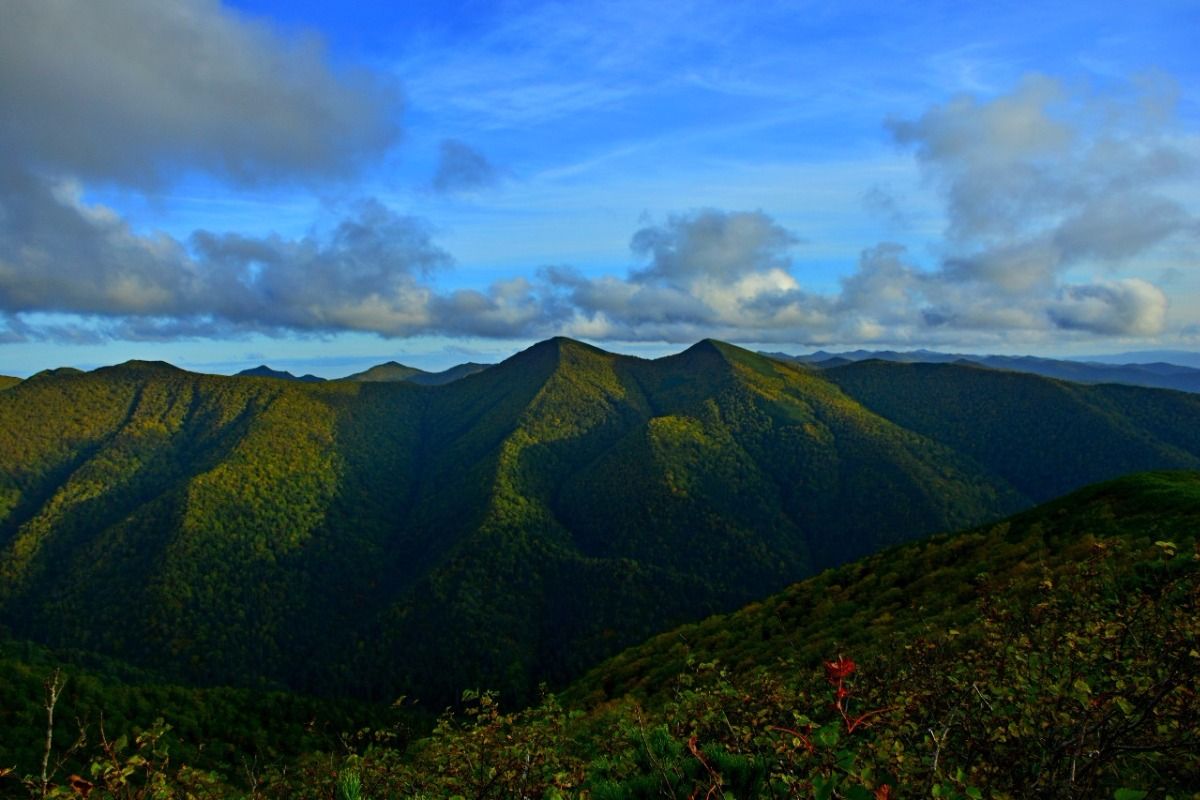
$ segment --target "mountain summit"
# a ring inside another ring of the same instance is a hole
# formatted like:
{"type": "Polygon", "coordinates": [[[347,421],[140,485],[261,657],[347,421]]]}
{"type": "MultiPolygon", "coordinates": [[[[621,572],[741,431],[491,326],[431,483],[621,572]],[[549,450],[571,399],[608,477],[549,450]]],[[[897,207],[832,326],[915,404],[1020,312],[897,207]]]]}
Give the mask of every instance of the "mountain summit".
{"type": "Polygon", "coordinates": [[[437,704],[454,698],[463,686],[490,685],[520,699],[542,680],[562,683],[599,659],[666,627],[736,607],[816,571],[912,538],[991,520],[1085,483],[1138,470],[1200,467],[1200,396],[1128,387],[1093,387],[951,364],[928,368],[875,362],[817,371],[709,339],[672,356],[647,361],[560,338],[541,342],[496,365],[442,386],[395,382],[251,380],[157,369],[45,374],[0,392],[0,624],[48,644],[90,647],[201,682],[276,682],[307,690],[332,687],[375,698],[407,693],[437,704]]]}

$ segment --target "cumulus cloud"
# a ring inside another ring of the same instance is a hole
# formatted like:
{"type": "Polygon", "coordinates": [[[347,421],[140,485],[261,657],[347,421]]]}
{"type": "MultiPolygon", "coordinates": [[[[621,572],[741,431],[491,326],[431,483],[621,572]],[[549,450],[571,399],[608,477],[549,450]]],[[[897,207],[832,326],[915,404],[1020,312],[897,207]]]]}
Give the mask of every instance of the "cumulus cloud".
{"type": "MultiPolygon", "coordinates": [[[[820,294],[803,289],[790,266],[789,253],[800,240],[764,213],[709,210],[676,216],[635,233],[631,248],[645,262],[623,277],[586,278],[559,268],[547,276],[577,311],[573,330],[607,338],[684,340],[706,333],[754,341],[839,342],[939,342],[1077,334],[1140,337],[1158,335],[1166,326],[1167,295],[1146,279],[1118,275],[1166,244],[1197,241],[1200,221],[1171,189],[1200,171],[1194,141],[1190,150],[1172,132],[1169,84],[1150,82],[1107,97],[1088,93],[1036,75],[1006,94],[987,100],[962,95],[911,119],[890,121],[887,126],[898,144],[911,150],[945,202],[946,227],[935,264],[921,266],[900,244],[884,243],[865,249],[855,270],[841,281],[840,293],[820,294]]],[[[881,190],[868,192],[868,204],[885,197],[890,211],[900,211],[881,190]]]]}
{"type": "MultiPolygon", "coordinates": [[[[1171,135],[1169,93],[1139,89],[1114,98],[1083,94],[1039,76],[992,100],[963,96],[888,126],[898,145],[910,149],[945,203],[946,229],[927,264],[897,243],[869,246],[835,292],[819,292],[802,285],[791,260],[802,239],[763,211],[693,210],[642,226],[630,236],[631,262],[623,274],[598,275],[559,265],[481,288],[438,289],[438,277],[452,263],[424,223],[373,200],[360,201],[333,226],[292,238],[199,231],[184,239],[135,231],[115,212],[82,200],[78,175],[132,181],[153,178],[174,158],[237,180],[338,170],[388,139],[367,137],[338,155],[323,149],[324,136],[272,153],[268,133],[289,118],[286,87],[280,92],[279,118],[234,135],[149,145],[148,166],[136,166],[126,149],[107,167],[52,141],[34,143],[39,121],[0,119],[0,141],[25,148],[20,161],[0,156],[0,341],[98,336],[153,340],[243,333],[370,331],[385,336],[436,334],[525,338],[559,333],[597,339],[687,342],[707,335],[743,341],[809,344],[889,342],[956,343],[1059,336],[1156,336],[1167,325],[1167,296],[1133,266],[1171,244],[1196,243],[1200,222],[1173,187],[1200,171],[1195,142],[1171,135]],[[59,312],[87,319],[82,327],[30,321],[33,312],[59,312]]],[[[264,49],[279,59],[309,52],[212,5],[191,1],[150,15],[198,14],[198,29],[251,38],[260,53],[238,68],[266,93],[270,77],[254,71],[264,49]]],[[[497,177],[488,160],[461,142],[446,141],[433,187],[445,192],[481,188],[497,177]]],[[[292,108],[319,106],[325,80],[366,97],[379,88],[318,65],[317,95],[292,108]]],[[[157,105],[168,135],[184,112],[157,105]]],[[[894,198],[879,191],[876,202],[900,214],[894,198]]],[[[119,139],[124,121],[96,135],[119,139]]],[[[220,118],[233,107],[195,112],[220,118]]],[[[0,89],[0,103],[13,103],[10,87],[0,89]]]]}
{"type": "Polygon", "coordinates": [[[558,268],[543,271],[543,277],[575,311],[566,331],[575,335],[597,338],[687,341],[709,335],[746,339],[789,324],[799,309],[806,318],[814,313],[811,308],[801,308],[807,300],[790,271],[789,249],[799,240],[762,211],[734,212],[706,209],[672,216],[664,224],[647,226],[634,233],[630,245],[632,253],[643,261],[623,278],[608,276],[590,279],[573,270],[558,268]]]}
{"type": "Polygon", "coordinates": [[[199,170],[238,182],[340,176],[386,151],[398,138],[399,91],[394,83],[378,74],[332,65],[320,40],[312,35],[284,36],[264,24],[221,6],[217,0],[121,0],[98,3],[63,0],[10,0],[0,32],[0,151],[26,167],[87,180],[106,180],[144,187],[180,171],[199,170]]]}
{"type": "Polygon", "coordinates": [[[110,209],[82,204],[76,186],[50,183],[24,173],[0,182],[0,310],[10,315],[34,311],[62,312],[124,320],[113,332],[129,339],[226,332],[232,328],[312,331],[367,330],[396,336],[430,326],[428,275],[451,261],[433,242],[423,222],[396,214],[374,200],[361,202],[330,230],[293,240],[274,236],[254,237],[198,231],[186,243],[164,234],[140,235],[110,209]]]}
{"type": "Polygon", "coordinates": [[[225,337],[249,332],[322,334],[361,330],[387,337],[433,334],[499,337],[552,335],[575,314],[549,281],[520,278],[496,282],[485,289],[437,290],[436,278],[453,263],[421,219],[399,214],[373,198],[356,202],[333,226],[296,238],[196,231],[184,242],[165,234],[140,235],[112,210],[82,202],[76,184],[50,182],[22,172],[0,179],[0,326],[0,342],[47,340],[78,343],[117,339],[141,341],[225,337]],[[81,324],[30,322],[28,317],[48,313],[83,317],[81,324]]]}
{"type": "Polygon", "coordinates": [[[650,258],[650,264],[634,273],[637,279],[686,285],[695,279],[727,282],[749,274],[785,269],[788,264],[787,249],[798,240],[761,211],[730,213],[714,210],[704,210],[696,213],[672,216],[664,225],[645,227],[634,234],[631,244],[633,254],[650,258]]]}
{"type": "Polygon", "coordinates": [[[947,223],[943,262],[927,280],[943,284],[939,292],[948,295],[963,286],[995,306],[1010,308],[1009,319],[1025,319],[1031,306],[1041,309],[1043,318],[1060,327],[1111,334],[1148,335],[1162,331],[1164,314],[1136,314],[1116,297],[1149,299],[1145,285],[1105,281],[1083,288],[1063,284],[1068,270],[1101,273],[1117,270],[1171,241],[1195,241],[1200,230],[1198,218],[1169,190],[1200,172],[1196,157],[1169,134],[1169,87],[1152,81],[1125,96],[1103,97],[1075,91],[1048,77],[1029,77],[1011,93],[988,101],[963,96],[931,109],[914,120],[893,120],[888,125],[898,143],[913,149],[928,178],[938,187],[945,201],[947,223]],[[1110,314],[1107,324],[1095,317],[1110,314]]]}
{"type": "Polygon", "coordinates": [[[496,184],[499,178],[499,172],[484,155],[461,141],[454,139],[444,139],[440,144],[439,159],[431,185],[435,191],[443,193],[453,193],[471,191],[487,188],[496,184]]]}
{"type": "Polygon", "coordinates": [[[1152,335],[1162,330],[1167,306],[1166,296],[1159,288],[1141,279],[1127,279],[1088,285],[1066,286],[1061,289],[1058,297],[1048,310],[1052,318],[1060,327],[1103,334],[1152,335]]]}
{"type": "Polygon", "coordinates": [[[165,234],[136,232],[115,210],[83,202],[84,186],[99,181],[150,191],[189,173],[201,173],[235,185],[258,183],[306,184],[346,178],[390,148],[399,136],[400,91],[391,77],[333,64],[317,36],[286,34],[211,0],[119,0],[109,3],[73,3],[62,0],[15,0],[0,27],[0,336],[6,341],[176,338],[225,335],[242,330],[307,331],[367,330],[397,336],[432,326],[429,276],[450,261],[420,220],[395,214],[375,201],[363,201],[330,230],[295,239],[198,231],[184,241],[165,234]],[[49,323],[43,311],[78,316],[78,322],[49,323]]]}
{"type": "Polygon", "coordinates": [[[1077,91],[1045,76],[1027,77],[1013,92],[987,101],[964,95],[932,108],[913,120],[890,120],[888,126],[898,144],[913,150],[926,175],[944,198],[947,223],[938,264],[925,271],[909,265],[881,268],[876,259],[865,256],[857,274],[846,282],[840,305],[846,314],[863,314],[907,337],[923,338],[921,328],[968,332],[1082,331],[1102,335],[1151,336],[1164,331],[1167,301],[1162,291],[1144,279],[1108,277],[1171,242],[1195,241],[1200,231],[1198,219],[1170,190],[1198,172],[1196,157],[1171,136],[1169,92],[1153,81],[1122,96],[1099,96],[1077,91]],[[870,307],[884,296],[892,298],[889,312],[870,307]],[[1078,282],[1080,273],[1092,273],[1092,282],[1078,282]]]}

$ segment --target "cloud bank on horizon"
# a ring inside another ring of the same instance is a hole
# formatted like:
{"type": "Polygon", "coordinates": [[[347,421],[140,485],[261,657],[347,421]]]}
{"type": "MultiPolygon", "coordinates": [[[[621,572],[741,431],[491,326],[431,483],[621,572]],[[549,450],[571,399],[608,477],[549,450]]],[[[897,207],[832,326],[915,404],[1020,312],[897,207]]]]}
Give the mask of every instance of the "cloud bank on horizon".
{"type": "MultiPolygon", "coordinates": [[[[1082,83],[1031,72],[1000,91],[953,92],[921,108],[879,119],[886,136],[913,163],[936,203],[941,224],[922,248],[889,239],[860,242],[858,262],[844,267],[831,286],[815,286],[795,263],[795,253],[823,235],[818,225],[795,231],[768,208],[722,208],[717,196],[630,229],[628,261],[601,270],[551,262],[469,286],[453,280],[456,259],[439,240],[438,224],[415,209],[399,209],[380,193],[356,196],[356,180],[404,152],[402,84],[383,69],[346,65],[314,34],[289,31],[208,0],[90,4],[18,0],[0,27],[0,343],[144,341],[364,333],[385,337],[442,336],[525,340],[560,334],[600,341],[687,342],[709,336],[750,343],[963,345],[1077,340],[1191,341],[1198,298],[1163,288],[1194,268],[1200,229],[1195,182],[1200,169],[1200,135],[1177,113],[1183,86],[1162,71],[1082,83]],[[253,232],[195,227],[188,235],[143,230],[117,208],[88,198],[92,186],[152,200],[165,187],[197,179],[227,193],[264,187],[325,197],[327,216],[299,234],[279,233],[266,220],[253,232]]],[[[504,191],[510,176],[473,143],[441,135],[435,169],[422,190],[450,199],[504,191]]],[[[868,205],[903,221],[906,208],[877,186],[862,187],[868,205]]]]}

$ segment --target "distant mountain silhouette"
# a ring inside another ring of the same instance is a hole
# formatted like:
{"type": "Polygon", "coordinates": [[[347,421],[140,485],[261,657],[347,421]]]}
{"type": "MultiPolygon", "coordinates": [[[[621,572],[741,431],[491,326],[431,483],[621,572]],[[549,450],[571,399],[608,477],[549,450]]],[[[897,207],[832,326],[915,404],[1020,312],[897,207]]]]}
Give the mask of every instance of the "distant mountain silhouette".
{"type": "MultiPolygon", "coordinates": [[[[1026,356],[975,355],[947,353],[925,350],[903,351],[871,351],[862,349],[835,354],[820,350],[806,355],[790,355],[783,353],[768,353],[769,356],[825,368],[871,359],[903,363],[953,363],[968,362],[995,369],[1019,371],[1083,383],[1116,383],[1154,388],[1165,388],[1191,392],[1200,392],[1200,368],[1164,362],[1136,363],[1104,363],[1050,359],[1026,356]]],[[[1181,356],[1189,354],[1175,353],[1181,356]]]]}
{"type": "Polygon", "coordinates": [[[310,383],[322,382],[326,379],[311,374],[307,374],[302,376],[297,376],[287,371],[282,371],[273,369],[265,365],[258,366],[237,372],[235,376],[248,377],[265,377],[310,383]]]}
{"type": "Polygon", "coordinates": [[[346,381],[373,382],[391,382],[404,381],[422,385],[443,385],[486,369],[491,365],[469,362],[455,366],[440,372],[429,372],[392,361],[390,361],[340,379],[346,381]]]}

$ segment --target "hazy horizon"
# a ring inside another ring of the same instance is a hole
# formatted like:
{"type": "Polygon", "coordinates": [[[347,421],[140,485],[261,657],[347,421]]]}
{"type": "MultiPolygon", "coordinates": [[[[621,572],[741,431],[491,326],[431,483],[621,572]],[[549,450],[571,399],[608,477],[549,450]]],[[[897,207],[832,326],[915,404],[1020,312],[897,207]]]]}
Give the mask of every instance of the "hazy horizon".
{"type": "MultiPolygon", "coordinates": [[[[468,355],[454,361],[449,353],[380,356],[341,355],[318,358],[287,358],[267,359],[261,354],[252,354],[247,358],[229,361],[176,361],[139,355],[112,362],[61,364],[47,365],[31,372],[0,371],[0,375],[26,378],[45,369],[72,368],[87,371],[116,365],[132,360],[161,361],[192,372],[220,375],[232,375],[262,366],[291,373],[298,377],[309,374],[329,380],[339,379],[391,361],[433,373],[468,363],[496,364],[535,344],[531,342],[507,351],[497,350],[490,360],[483,354],[468,355]]],[[[1004,353],[963,351],[950,349],[867,347],[855,348],[774,349],[765,346],[745,348],[768,354],[779,353],[791,356],[806,356],[818,352],[826,352],[834,356],[857,351],[909,353],[923,351],[942,355],[1019,357],[1024,356],[1106,364],[1139,364],[1165,362],[1200,369],[1200,352],[1153,350],[1118,353],[1099,353],[1077,356],[1044,356],[1020,352],[1004,353]]],[[[653,359],[679,353],[692,345],[666,345],[599,342],[591,344],[612,353],[653,359]]]]}

